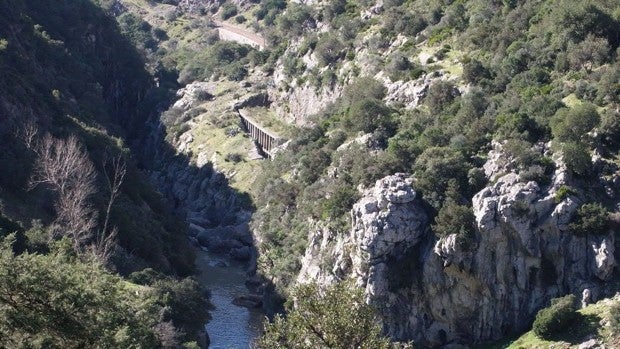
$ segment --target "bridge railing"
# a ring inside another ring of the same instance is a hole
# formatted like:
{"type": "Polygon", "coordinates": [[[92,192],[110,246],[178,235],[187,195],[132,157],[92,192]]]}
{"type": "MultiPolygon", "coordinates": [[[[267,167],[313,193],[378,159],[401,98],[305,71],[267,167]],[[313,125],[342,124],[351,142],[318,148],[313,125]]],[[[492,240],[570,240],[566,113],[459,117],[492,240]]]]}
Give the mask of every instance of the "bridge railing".
{"type": "Polygon", "coordinates": [[[262,127],[255,121],[250,117],[248,116],[246,112],[241,109],[237,110],[242,124],[245,130],[255,142],[259,145],[261,150],[269,157],[273,155],[272,150],[283,143],[283,139],[277,135],[269,131],[262,127]]]}

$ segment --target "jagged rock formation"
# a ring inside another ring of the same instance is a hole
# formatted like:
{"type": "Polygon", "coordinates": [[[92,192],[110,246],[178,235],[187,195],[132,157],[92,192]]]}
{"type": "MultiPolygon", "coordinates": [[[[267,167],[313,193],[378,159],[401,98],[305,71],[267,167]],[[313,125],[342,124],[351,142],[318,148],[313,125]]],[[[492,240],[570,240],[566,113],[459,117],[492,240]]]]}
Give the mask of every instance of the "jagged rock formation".
{"type": "Polygon", "coordinates": [[[507,173],[475,195],[472,201],[477,228],[472,242],[464,244],[453,234],[437,240],[430,228],[430,222],[412,186],[412,180],[400,174],[378,180],[374,188],[367,189],[352,209],[352,229],[349,236],[338,237],[322,228],[311,233],[298,282],[317,281],[324,284],[352,276],[365,291],[368,302],[376,306],[382,318],[386,332],[395,339],[408,340],[431,346],[453,343],[469,343],[497,339],[511,332],[526,330],[537,310],[545,306],[551,298],[568,293],[580,294],[588,288],[596,300],[605,281],[609,280],[615,266],[613,232],[602,236],[577,236],[568,231],[568,223],[581,202],[578,195],[569,195],[558,201],[556,194],[560,186],[570,184],[572,180],[560,160],[550,185],[544,186],[532,181],[523,183],[516,173],[507,173]],[[332,264],[326,263],[316,262],[331,258],[335,260],[332,264]]]}

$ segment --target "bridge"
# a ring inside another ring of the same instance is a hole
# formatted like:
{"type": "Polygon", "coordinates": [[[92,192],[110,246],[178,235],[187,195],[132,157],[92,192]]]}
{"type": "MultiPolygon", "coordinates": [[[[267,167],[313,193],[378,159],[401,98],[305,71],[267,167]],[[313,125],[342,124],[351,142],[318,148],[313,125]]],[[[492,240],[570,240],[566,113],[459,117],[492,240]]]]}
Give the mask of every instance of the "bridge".
{"type": "Polygon", "coordinates": [[[266,40],[260,35],[247,29],[240,27],[224,22],[218,21],[214,21],[214,24],[218,31],[218,35],[220,40],[230,41],[234,41],[242,44],[246,44],[251,46],[259,50],[263,50],[266,46],[266,40]]]}
{"type": "Polygon", "coordinates": [[[243,127],[255,143],[261,152],[269,158],[271,158],[275,148],[283,143],[283,139],[277,135],[265,129],[252,119],[244,109],[237,109],[243,127]]]}

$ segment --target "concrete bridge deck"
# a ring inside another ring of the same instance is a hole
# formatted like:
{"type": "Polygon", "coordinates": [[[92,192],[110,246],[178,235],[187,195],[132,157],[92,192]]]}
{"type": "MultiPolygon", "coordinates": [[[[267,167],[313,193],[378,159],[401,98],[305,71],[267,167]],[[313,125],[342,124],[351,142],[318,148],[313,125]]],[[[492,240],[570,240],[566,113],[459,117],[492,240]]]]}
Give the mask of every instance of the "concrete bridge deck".
{"type": "Polygon", "coordinates": [[[224,22],[218,21],[213,21],[218,31],[219,36],[220,40],[233,41],[238,42],[242,44],[246,44],[256,48],[259,50],[263,50],[266,46],[266,40],[260,35],[247,29],[224,22]]]}

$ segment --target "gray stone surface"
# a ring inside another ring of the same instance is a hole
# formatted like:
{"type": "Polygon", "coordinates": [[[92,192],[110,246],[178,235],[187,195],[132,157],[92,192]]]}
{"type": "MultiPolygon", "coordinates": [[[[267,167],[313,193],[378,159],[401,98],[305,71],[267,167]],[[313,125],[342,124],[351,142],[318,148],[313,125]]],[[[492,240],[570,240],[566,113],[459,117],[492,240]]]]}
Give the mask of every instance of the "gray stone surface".
{"type": "MultiPolygon", "coordinates": [[[[401,174],[385,177],[365,191],[352,210],[352,229],[350,235],[338,236],[317,223],[309,236],[310,243],[302,260],[302,269],[297,282],[317,281],[326,284],[352,277],[365,291],[367,301],[377,308],[387,332],[395,339],[412,340],[431,346],[453,343],[468,343],[498,339],[510,331],[522,331],[527,329],[537,311],[548,304],[550,299],[569,293],[581,295],[584,289],[590,289],[594,301],[603,282],[610,279],[616,263],[614,256],[614,234],[582,237],[572,234],[567,227],[574,213],[582,202],[579,195],[570,195],[556,203],[556,192],[563,185],[577,187],[559,159],[555,159],[558,166],[548,186],[522,181],[518,174],[501,170],[498,164],[487,164],[487,175],[497,179],[472,198],[476,229],[472,243],[465,247],[452,235],[437,239],[429,228],[431,224],[412,186],[414,181],[401,174]]],[[[492,155],[488,161],[499,161],[502,155],[492,155]]]]}

